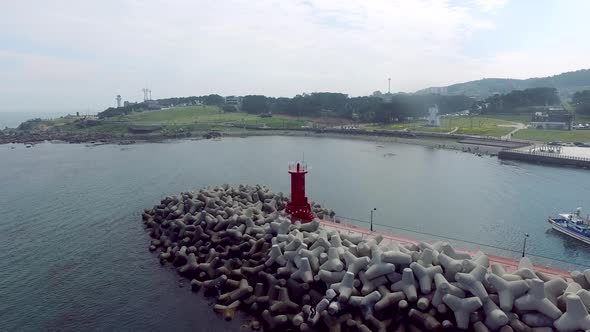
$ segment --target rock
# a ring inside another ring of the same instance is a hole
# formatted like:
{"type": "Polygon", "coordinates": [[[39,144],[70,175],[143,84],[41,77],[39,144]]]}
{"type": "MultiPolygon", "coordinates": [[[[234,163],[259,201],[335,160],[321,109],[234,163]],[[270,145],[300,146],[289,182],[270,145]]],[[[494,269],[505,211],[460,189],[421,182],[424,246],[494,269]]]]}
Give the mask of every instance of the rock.
{"type": "MultiPolygon", "coordinates": [[[[230,320],[242,304],[255,315],[261,317],[269,329],[298,329],[304,331],[327,328],[333,331],[351,329],[365,331],[434,331],[472,328],[476,331],[547,332],[552,325],[564,331],[585,327],[585,322],[590,319],[586,306],[590,306],[589,270],[572,272],[573,283],[536,271],[528,258],[522,259],[515,273],[507,273],[500,264],[490,264],[488,256],[480,252],[474,255],[458,252],[446,242],[408,244],[402,245],[392,240],[383,245],[381,236],[365,239],[357,234],[342,234],[324,229],[318,219],[306,224],[292,223],[284,211],[287,200],[282,194],[274,195],[267,187],[242,185],[238,187],[223,185],[166,197],[152,208],[143,210],[141,218],[150,236],[150,250],[156,251],[161,264],[171,261],[178,273],[190,278],[191,290],[197,291],[203,288],[206,294],[218,295],[214,310],[230,320]]],[[[327,215],[331,212],[313,203],[314,213],[327,215]]]]}
{"type": "Polygon", "coordinates": [[[554,325],[557,330],[561,332],[575,331],[578,330],[586,330],[590,329],[590,316],[586,308],[579,297],[577,295],[569,294],[566,298],[567,308],[565,313],[554,322],[554,325]]]}
{"type": "Polygon", "coordinates": [[[469,325],[469,315],[477,309],[481,307],[482,303],[479,297],[473,297],[462,299],[450,294],[446,294],[443,298],[443,301],[454,313],[458,329],[467,329],[469,325]]]}
{"type": "Polygon", "coordinates": [[[519,297],[524,294],[528,291],[529,287],[527,282],[523,280],[511,281],[507,281],[499,276],[492,274],[487,274],[487,281],[495,288],[499,295],[500,307],[505,311],[512,311],[512,309],[515,298],[519,297]]]}
{"type": "Polygon", "coordinates": [[[430,294],[432,290],[432,286],[433,280],[435,274],[441,274],[444,272],[440,266],[433,266],[425,267],[420,264],[414,262],[409,265],[415,275],[419,281],[420,289],[423,294],[430,294]]]}
{"type": "Polygon", "coordinates": [[[402,290],[409,302],[414,302],[417,300],[417,293],[416,284],[413,273],[412,269],[408,268],[404,268],[402,275],[402,280],[397,282],[391,286],[391,290],[395,292],[402,290]]]}
{"type": "Polygon", "coordinates": [[[514,306],[519,310],[534,310],[544,314],[553,319],[556,319],[561,316],[561,312],[550,300],[546,298],[544,290],[544,284],[541,280],[537,279],[532,279],[529,284],[530,288],[529,292],[525,295],[519,298],[514,301],[514,306]]]}
{"type": "Polygon", "coordinates": [[[487,272],[485,268],[481,266],[478,266],[469,273],[457,273],[455,278],[461,288],[470,292],[474,295],[480,298],[482,302],[486,301],[488,297],[488,293],[482,283],[485,279],[486,273],[487,272]]]}

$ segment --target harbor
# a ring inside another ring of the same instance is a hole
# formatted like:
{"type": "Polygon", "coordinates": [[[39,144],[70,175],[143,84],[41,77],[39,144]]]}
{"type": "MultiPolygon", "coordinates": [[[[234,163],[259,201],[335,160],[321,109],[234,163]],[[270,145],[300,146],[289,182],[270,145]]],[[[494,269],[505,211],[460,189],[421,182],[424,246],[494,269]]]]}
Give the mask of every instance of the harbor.
{"type": "MultiPolygon", "coordinates": [[[[525,251],[535,266],[548,266],[565,271],[584,270],[590,265],[587,246],[551,229],[546,219],[557,212],[584,205],[589,192],[590,174],[578,169],[539,166],[525,163],[500,163],[494,158],[480,158],[471,154],[395,142],[293,137],[250,137],[151,144],[85,146],[76,144],[36,144],[32,149],[0,150],[0,156],[11,171],[0,178],[6,189],[0,195],[10,206],[0,224],[1,234],[9,241],[1,241],[1,267],[8,277],[2,281],[0,295],[7,300],[0,308],[4,314],[0,327],[9,331],[25,325],[35,329],[76,330],[92,327],[108,330],[124,327],[135,330],[148,329],[189,331],[200,325],[212,330],[237,331],[251,320],[239,309],[233,322],[211,312],[214,298],[192,293],[189,279],[176,274],[174,265],[168,262],[162,267],[156,253],[146,250],[152,239],[143,229],[140,212],[174,193],[226,183],[238,184],[247,181],[266,184],[276,193],[290,191],[287,164],[303,150],[312,167],[306,179],[307,196],[321,206],[333,209],[340,216],[369,221],[369,211],[375,206],[374,231],[426,243],[447,242],[459,251],[484,252],[491,260],[493,255],[519,259],[525,232],[531,234],[525,251]],[[514,255],[479,246],[437,236],[473,241],[513,249],[514,255]],[[382,225],[436,234],[432,236],[386,228],[382,225]],[[534,255],[543,255],[557,260],[547,262],[534,255]],[[262,150],[269,158],[259,158],[262,150]],[[566,191],[553,189],[563,187],[571,188],[566,191]],[[454,195],[445,195],[451,187],[454,195]]],[[[341,225],[352,226],[356,223],[342,218],[341,225]]],[[[369,230],[369,224],[358,222],[356,227],[369,230]]]]}
{"type": "MultiPolygon", "coordinates": [[[[327,224],[318,220],[291,219],[289,214],[281,211],[292,203],[286,196],[274,194],[262,186],[241,186],[237,188],[223,185],[166,197],[158,205],[144,211],[142,217],[152,239],[148,250],[157,252],[161,265],[173,264],[179,274],[189,279],[193,291],[216,297],[214,310],[227,320],[233,320],[238,308],[253,316],[252,329],[265,328],[272,331],[288,328],[304,331],[321,330],[339,331],[405,330],[440,331],[444,330],[503,331],[526,331],[531,328],[544,328],[563,332],[590,329],[590,315],[586,308],[590,303],[590,270],[566,272],[535,266],[524,256],[519,262],[478,252],[473,254],[454,249],[448,242],[413,243],[407,239],[327,224]]],[[[313,215],[331,214],[330,210],[313,205],[313,215]]]]}
{"type": "Polygon", "coordinates": [[[215,297],[214,310],[227,320],[233,320],[238,309],[244,310],[254,318],[250,326],[255,331],[263,327],[270,331],[289,329],[304,331],[404,331],[408,330],[437,331],[465,330],[476,331],[527,331],[533,327],[564,332],[590,329],[590,269],[570,272],[536,265],[524,254],[520,260],[488,255],[481,251],[473,253],[457,249],[448,242],[427,243],[398,236],[373,232],[372,211],[369,231],[324,220],[337,214],[333,211],[309,202],[305,189],[308,170],[307,164],[298,162],[289,165],[291,180],[291,195],[275,194],[267,187],[258,185],[233,187],[226,184],[165,197],[160,203],[142,213],[143,222],[152,239],[148,250],[157,253],[161,265],[172,264],[180,275],[190,280],[191,290],[215,297]]]}

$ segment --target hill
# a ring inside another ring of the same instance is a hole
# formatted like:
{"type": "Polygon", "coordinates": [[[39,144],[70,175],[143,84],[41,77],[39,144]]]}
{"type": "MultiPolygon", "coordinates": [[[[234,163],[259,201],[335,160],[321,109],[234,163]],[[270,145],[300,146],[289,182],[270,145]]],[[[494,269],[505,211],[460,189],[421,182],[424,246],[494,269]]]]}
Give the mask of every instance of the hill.
{"type": "Polygon", "coordinates": [[[504,94],[516,90],[521,90],[540,87],[549,87],[556,88],[561,98],[569,99],[575,92],[590,89],[590,69],[584,69],[576,71],[562,73],[554,76],[522,79],[487,78],[479,80],[455,84],[444,87],[433,87],[420,90],[415,93],[419,94],[434,93],[438,93],[450,95],[465,95],[480,99],[484,99],[497,93],[504,94]]]}

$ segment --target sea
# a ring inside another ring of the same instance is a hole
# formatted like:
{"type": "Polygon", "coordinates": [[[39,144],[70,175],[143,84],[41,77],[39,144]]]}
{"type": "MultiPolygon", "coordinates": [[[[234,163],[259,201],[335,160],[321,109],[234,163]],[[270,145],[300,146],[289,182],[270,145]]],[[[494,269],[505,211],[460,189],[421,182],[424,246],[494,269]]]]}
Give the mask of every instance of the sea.
{"type": "Polygon", "coordinates": [[[456,247],[520,258],[525,234],[529,235],[525,251],[534,263],[565,269],[585,269],[590,267],[590,247],[551,230],[546,217],[580,208],[590,211],[590,170],[500,161],[496,158],[402,143],[329,138],[269,136],[212,140],[193,140],[127,145],[100,145],[44,143],[26,149],[22,144],[0,146],[0,331],[79,330],[91,331],[146,330],[201,331],[240,330],[242,319],[226,322],[212,311],[211,300],[191,292],[189,282],[180,278],[169,266],[160,266],[155,253],[148,252],[149,238],[144,229],[140,214],[167,195],[222,184],[260,184],[269,186],[273,191],[290,193],[289,163],[304,160],[309,166],[306,182],[308,198],[334,210],[343,222],[365,227],[374,208],[374,229],[426,241],[448,241],[456,247]]]}
{"type": "MultiPolygon", "coordinates": [[[[0,111],[0,129],[9,128],[16,128],[20,124],[25,121],[36,118],[47,119],[58,118],[56,117],[64,116],[68,114],[67,112],[59,111],[49,112],[27,111],[0,111]]],[[[71,114],[75,114],[77,112],[70,112],[71,114]]]]}

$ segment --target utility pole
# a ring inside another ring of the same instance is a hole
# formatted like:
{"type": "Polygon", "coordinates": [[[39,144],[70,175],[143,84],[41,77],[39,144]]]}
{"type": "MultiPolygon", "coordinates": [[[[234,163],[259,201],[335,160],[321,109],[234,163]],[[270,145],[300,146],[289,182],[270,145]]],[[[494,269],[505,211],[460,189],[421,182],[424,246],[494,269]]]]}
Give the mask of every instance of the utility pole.
{"type": "Polygon", "coordinates": [[[529,235],[528,233],[525,233],[524,242],[523,244],[522,257],[525,257],[525,253],[526,249],[527,237],[528,239],[529,235]]]}
{"type": "Polygon", "coordinates": [[[390,92],[390,88],[391,78],[388,78],[388,94],[392,93],[390,92]]]}
{"type": "Polygon", "coordinates": [[[373,232],[373,215],[374,211],[378,210],[375,208],[373,208],[370,212],[370,231],[373,232]]]}

